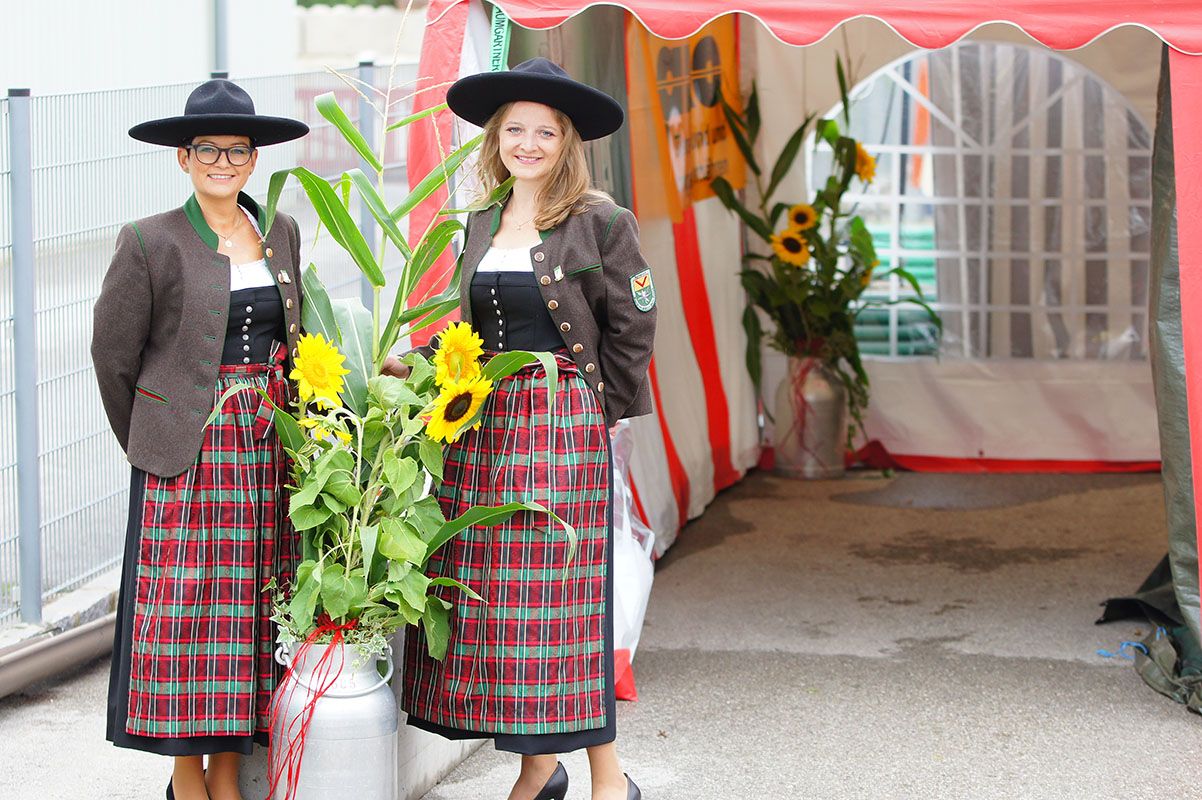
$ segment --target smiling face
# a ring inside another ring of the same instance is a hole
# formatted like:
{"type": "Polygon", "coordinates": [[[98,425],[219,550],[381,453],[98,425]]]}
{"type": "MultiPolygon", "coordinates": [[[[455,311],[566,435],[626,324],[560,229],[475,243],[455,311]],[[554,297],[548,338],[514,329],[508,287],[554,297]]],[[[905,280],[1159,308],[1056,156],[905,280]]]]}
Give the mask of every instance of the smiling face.
{"type": "Polygon", "coordinates": [[[192,148],[178,147],[177,156],[181,168],[190,175],[197,194],[212,199],[236,198],[253,172],[257,161],[257,150],[252,150],[250,159],[245,165],[237,166],[230,164],[227,153],[220,153],[214,164],[205,164],[197,157],[196,145],[212,145],[219,148],[229,148],[238,145],[252,147],[250,137],[237,135],[205,135],[193,137],[192,148]]]}
{"type": "Polygon", "coordinates": [[[502,120],[498,134],[498,150],[503,164],[517,181],[540,185],[548,176],[558,162],[563,147],[564,133],[557,119],[556,113],[550,106],[528,101],[520,101],[512,104],[502,120]]]}

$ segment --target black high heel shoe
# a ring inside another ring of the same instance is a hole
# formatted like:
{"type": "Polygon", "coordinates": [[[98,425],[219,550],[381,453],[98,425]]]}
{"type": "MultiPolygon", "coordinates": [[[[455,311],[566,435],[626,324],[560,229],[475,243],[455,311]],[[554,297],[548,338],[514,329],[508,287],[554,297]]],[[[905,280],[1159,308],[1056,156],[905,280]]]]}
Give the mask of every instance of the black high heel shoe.
{"type": "Polygon", "coordinates": [[[173,778],[169,778],[169,780],[166,789],[166,800],[175,800],[175,797],[173,789],[173,778]]]}
{"type": "Polygon", "coordinates": [[[562,763],[558,762],[555,770],[533,800],[564,800],[568,789],[569,781],[567,773],[562,763]]]}
{"type": "Polygon", "coordinates": [[[629,776],[630,775],[624,773],[628,783],[627,800],[642,800],[641,790],[629,776]]]}

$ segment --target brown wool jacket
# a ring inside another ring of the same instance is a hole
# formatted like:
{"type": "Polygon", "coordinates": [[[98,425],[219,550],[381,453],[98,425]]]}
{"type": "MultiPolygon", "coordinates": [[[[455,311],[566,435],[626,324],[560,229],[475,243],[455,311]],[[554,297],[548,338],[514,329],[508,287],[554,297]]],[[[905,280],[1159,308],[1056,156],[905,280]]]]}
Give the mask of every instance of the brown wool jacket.
{"type": "MultiPolygon", "coordinates": [[[[163,478],[181,474],[193,463],[200,450],[204,424],[213,407],[215,387],[222,358],[230,299],[230,258],[217,252],[218,238],[205,222],[194,196],[183,207],[125,225],[119,233],[114,255],[95,306],[91,352],[102,401],[112,428],[132,465],[163,478]]],[[[279,213],[264,241],[264,254],[284,302],[289,354],[293,353],[299,335],[301,294],[298,226],[292,218],[279,213]]],[[[265,225],[264,212],[244,193],[238,200],[265,225]]]]}
{"type": "MultiPolygon", "coordinates": [[[[561,333],[563,341],[602,405],[608,426],[621,419],[648,414],[652,411],[648,372],[654,342],[657,312],[651,272],[639,248],[638,227],[633,213],[609,201],[589,205],[552,230],[539,232],[544,241],[530,250],[531,264],[549,313],[561,333]]],[[[461,264],[460,311],[462,320],[471,322],[470,287],[475,271],[488,250],[501,219],[501,205],[470,214],[461,264]]]]}

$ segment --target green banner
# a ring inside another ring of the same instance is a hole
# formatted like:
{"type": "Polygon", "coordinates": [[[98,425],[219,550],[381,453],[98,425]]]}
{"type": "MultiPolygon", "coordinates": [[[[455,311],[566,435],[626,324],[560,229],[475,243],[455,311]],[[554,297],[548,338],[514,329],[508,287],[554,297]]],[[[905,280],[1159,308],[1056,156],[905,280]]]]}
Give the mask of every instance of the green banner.
{"type": "Polygon", "coordinates": [[[492,18],[492,28],[490,44],[490,65],[491,71],[503,71],[508,69],[508,57],[510,38],[510,24],[509,19],[501,7],[494,4],[492,18]]]}

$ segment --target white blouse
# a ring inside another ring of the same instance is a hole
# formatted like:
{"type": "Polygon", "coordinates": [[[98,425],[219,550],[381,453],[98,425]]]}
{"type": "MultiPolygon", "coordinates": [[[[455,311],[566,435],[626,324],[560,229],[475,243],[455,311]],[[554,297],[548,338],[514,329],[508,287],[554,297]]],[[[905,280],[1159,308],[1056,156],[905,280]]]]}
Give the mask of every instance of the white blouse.
{"type": "MultiPolygon", "coordinates": [[[[270,272],[265,259],[261,259],[243,264],[231,264],[231,276],[230,287],[231,291],[236,291],[241,289],[254,288],[274,285],[274,278],[270,272]]],[[[245,214],[258,236],[262,239],[262,233],[257,222],[252,214],[239,204],[239,208],[245,214]]]]}
{"type": "Polygon", "coordinates": [[[477,272],[532,272],[533,268],[530,260],[530,250],[537,245],[533,244],[525,247],[507,248],[490,247],[477,267],[477,272]]]}

